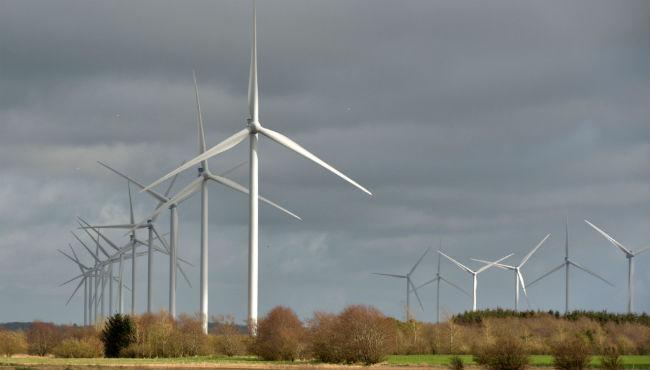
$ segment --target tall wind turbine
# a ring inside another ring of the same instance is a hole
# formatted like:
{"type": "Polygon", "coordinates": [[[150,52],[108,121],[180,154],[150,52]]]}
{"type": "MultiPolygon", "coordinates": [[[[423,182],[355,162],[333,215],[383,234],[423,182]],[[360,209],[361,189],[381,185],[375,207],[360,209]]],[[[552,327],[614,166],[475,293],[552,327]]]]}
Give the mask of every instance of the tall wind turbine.
{"type": "MultiPolygon", "coordinates": [[[[550,234],[547,234],[521,261],[517,266],[508,265],[500,263],[495,264],[496,267],[506,270],[514,271],[515,286],[514,310],[518,312],[519,306],[520,290],[523,290],[524,295],[527,297],[527,293],[523,276],[521,273],[521,269],[531,257],[542,245],[550,236],[550,234]]],[[[484,263],[489,263],[491,262],[483,260],[477,259],[473,259],[473,260],[484,263]]]]}
{"type": "Polygon", "coordinates": [[[472,307],[472,311],[477,311],[477,293],[478,275],[491,267],[504,260],[512,256],[514,254],[510,254],[496,261],[490,262],[482,267],[475,271],[467,267],[441,251],[438,251],[439,254],[443,256],[456,265],[456,266],[472,275],[473,281],[473,292],[472,296],[473,300],[472,307]]]}
{"type": "Polygon", "coordinates": [[[623,252],[628,260],[628,293],[627,312],[630,313],[634,311],[633,304],[633,281],[634,267],[633,258],[642,253],[650,250],[650,247],[643,248],[636,251],[632,251],[632,250],[626,247],[617,241],[612,237],[596,226],[589,221],[588,220],[584,220],[586,223],[603,236],[615,247],[616,247],[623,252]]]}
{"type": "Polygon", "coordinates": [[[375,275],[390,277],[395,278],[405,279],[406,285],[406,307],[405,320],[408,321],[411,319],[410,300],[410,295],[411,291],[414,292],[420,306],[423,311],[422,303],[416,289],[416,288],[411,279],[411,275],[429,251],[431,248],[427,248],[420,258],[417,261],[406,275],[402,275],[382,273],[372,273],[375,275]]]}
{"type": "MultiPolygon", "coordinates": [[[[248,321],[251,334],[255,335],[258,315],[258,200],[261,199],[258,194],[258,153],[257,149],[258,133],[316,163],[368,194],[372,195],[369,191],[286,136],[261,125],[259,118],[259,105],[257,65],[257,47],[255,3],[253,0],[252,29],[251,56],[248,93],[249,111],[249,117],[245,128],[226,139],[149,185],[145,190],[153,187],[173,176],[199,163],[204,163],[208,159],[232,148],[248,138],[250,142],[249,152],[250,156],[249,164],[250,168],[249,243],[249,262],[248,321]]],[[[204,298],[205,303],[202,307],[202,314],[207,314],[207,290],[204,298]]],[[[207,318],[204,318],[204,330],[206,330],[207,318]]],[[[207,198],[202,201],[207,209],[207,198]]]]}
{"type": "Polygon", "coordinates": [[[592,276],[595,277],[609,285],[614,286],[613,284],[598,274],[575,262],[569,258],[569,250],[568,227],[568,219],[565,223],[565,253],[564,262],[539,277],[528,284],[529,288],[541,280],[555,272],[565,267],[565,313],[569,313],[569,271],[571,266],[583,271],[592,276]]]}
{"type": "MultiPolygon", "coordinates": [[[[440,253],[438,253],[438,257],[437,270],[434,278],[420,285],[413,289],[416,291],[425,286],[432,283],[436,282],[436,323],[439,323],[440,317],[440,283],[441,281],[446,283],[450,286],[455,288],[469,297],[472,297],[469,293],[457,285],[443,277],[441,274],[441,262],[440,253]]],[[[440,252],[440,250],[437,251],[440,252]]]]}

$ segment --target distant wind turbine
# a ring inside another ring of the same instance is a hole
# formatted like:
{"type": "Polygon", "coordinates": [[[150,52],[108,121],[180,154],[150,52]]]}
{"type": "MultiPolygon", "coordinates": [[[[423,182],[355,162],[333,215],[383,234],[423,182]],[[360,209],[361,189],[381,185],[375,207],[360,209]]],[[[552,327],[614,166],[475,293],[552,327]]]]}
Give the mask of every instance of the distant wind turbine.
{"type": "MultiPolygon", "coordinates": [[[[515,275],[515,287],[514,310],[518,311],[519,307],[520,289],[521,289],[526,297],[527,299],[527,294],[524,279],[522,274],[521,269],[535,252],[539,249],[542,245],[550,236],[550,234],[547,234],[521,261],[517,266],[508,265],[500,263],[495,264],[495,266],[502,269],[514,271],[515,275]]],[[[473,260],[484,263],[489,263],[491,262],[483,260],[477,259],[473,259],[473,260]]]]}
{"type": "Polygon", "coordinates": [[[564,267],[565,269],[565,313],[569,313],[569,271],[571,266],[583,271],[595,277],[609,285],[614,286],[613,284],[598,274],[575,262],[569,258],[569,250],[568,227],[568,220],[565,223],[565,253],[564,262],[539,277],[528,284],[529,288],[541,280],[564,267]]]}
{"type": "Polygon", "coordinates": [[[491,267],[504,260],[512,256],[514,254],[510,254],[496,261],[490,262],[482,267],[475,271],[462,264],[451,257],[440,251],[438,253],[440,254],[456,265],[460,269],[465,271],[472,275],[473,281],[473,292],[472,297],[473,301],[472,306],[472,311],[477,311],[477,293],[478,275],[491,267]]]}
{"type": "Polygon", "coordinates": [[[633,281],[634,267],[633,258],[642,253],[650,250],[650,247],[643,248],[636,251],[632,251],[632,250],[624,246],[602,230],[587,220],[584,220],[586,223],[603,236],[615,247],[616,247],[623,252],[628,260],[628,293],[627,312],[632,313],[634,309],[633,306],[633,281]]]}
{"type": "Polygon", "coordinates": [[[382,273],[372,273],[375,275],[390,277],[395,278],[405,279],[406,283],[406,311],[405,318],[407,322],[411,319],[410,302],[410,295],[411,291],[414,293],[422,310],[424,309],[416,288],[411,279],[411,275],[429,251],[431,248],[427,248],[420,258],[417,261],[406,275],[402,275],[382,273]]]}

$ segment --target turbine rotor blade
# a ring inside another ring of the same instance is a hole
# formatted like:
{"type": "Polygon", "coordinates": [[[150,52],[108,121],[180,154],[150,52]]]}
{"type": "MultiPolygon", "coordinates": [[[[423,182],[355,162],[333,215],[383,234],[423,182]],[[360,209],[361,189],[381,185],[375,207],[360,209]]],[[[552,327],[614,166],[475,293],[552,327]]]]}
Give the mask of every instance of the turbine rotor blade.
{"type": "MultiPolygon", "coordinates": [[[[124,174],[119,171],[100,161],[98,161],[99,164],[116,174],[121,177],[132,183],[141,189],[144,189],[145,186],[139,182],[125,174],[124,174]]],[[[152,196],[160,201],[166,201],[166,197],[153,190],[149,189],[151,190],[146,191],[152,196]]]]}
{"type": "Polygon", "coordinates": [[[277,132],[261,126],[258,131],[270,139],[303,156],[335,174],[367,194],[372,196],[372,193],[362,186],[316,156],[286,136],[277,132]]]}
{"type": "Polygon", "coordinates": [[[447,255],[443,252],[439,250],[438,253],[443,256],[456,265],[461,269],[471,274],[474,274],[475,272],[462,264],[451,257],[447,255]]]}
{"type": "Polygon", "coordinates": [[[259,107],[258,88],[257,65],[257,48],[256,25],[256,14],[255,1],[253,1],[253,6],[251,38],[251,56],[249,76],[248,98],[250,119],[254,122],[259,122],[259,107]]]}
{"type": "Polygon", "coordinates": [[[565,266],[565,263],[563,263],[558,266],[552,269],[546,273],[534,280],[528,284],[528,287],[530,287],[542,279],[553,273],[562,268],[565,266]]]}
{"type": "Polygon", "coordinates": [[[430,280],[424,283],[423,283],[415,288],[416,289],[418,290],[425,286],[430,284],[438,280],[437,276],[436,278],[430,280]]]}
{"type": "Polygon", "coordinates": [[[220,174],[218,175],[223,177],[227,175],[241,167],[247,163],[247,161],[242,161],[236,165],[220,173],[220,174]]]}
{"type": "Polygon", "coordinates": [[[71,295],[67,301],[65,305],[67,306],[79,289],[84,282],[85,278],[81,280],[71,295]]]}
{"type": "MultiPolygon", "coordinates": [[[[247,195],[249,194],[249,190],[243,186],[239,184],[234,181],[224,177],[208,174],[208,178],[214,181],[232,189],[247,195]]],[[[258,195],[258,199],[265,203],[270,205],[291,216],[301,221],[301,218],[292,212],[265,198],[258,195]]]]}
{"type": "Polygon", "coordinates": [[[417,290],[415,287],[413,283],[409,278],[408,280],[409,284],[413,290],[413,292],[415,295],[422,310],[424,311],[423,305],[418,293],[417,294],[417,290]]]}
{"type": "Polygon", "coordinates": [[[390,274],[382,273],[374,273],[374,272],[371,274],[382,276],[392,277],[397,278],[407,278],[407,276],[403,275],[390,274]]]}
{"type": "Polygon", "coordinates": [[[549,233],[523,258],[518,267],[520,267],[521,268],[530,258],[542,245],[550,236],[551,234],[549,233]]]}
{"type": "Polygon", "coordinates": [[[145,191],[156,186],[171,177],[201,162],[230,149],[243,141],[250,133],[250,129],[247,127],[231,136],[194,158],[186,162],[182,165],[149,185],[140,191],[145,191]]]}
{"type": "Polygon", "coordinates": [[[431,248],[430,247],[425,250],[425,251],[412,268],[407,275],[411,275],[424,258],[431,248]]]}
{"type": "Polygon", "coordinates": [[[527,297],[527,293],[526,288],[523,277],[520,271],[517,271],[517,277],[520,282],[521,286],[525,296],[527,297]]]}
{"type": "Polygon", "coordinates": [[[463,293],[467,296],[471,298],[471,296],[469,292],[468,292],[464,289],[450,281],[441,276],[440,279],[451,286],[457,289],[463,293]]]}
{"type": "Polygon", "coordinates": [[[616,247],[618,247],[621,251],[627,255],[633,255],[632,251],[627,248],[613,238],[602,230],[587,220],[584,220],[586,223],[603,236],[611,243],[616,247]]]}
{"type": "Polygon", "coordinates": [[[500,262],[512,256],[513,255],[512,253],[496,261],[490,263],[482,267],[476,271],[476,274],[478,274],[486,270],[500,262]]]}
{"type": "Polygon", "coordinates": [[[614,284],[610,282],[603,277],[592,271],[583,266],[576,263],[570,260],[568,262],[572,265],[581,270],[601,280],[607,284],[613,287],[615,285],[614,284]]]}
{"type": "MultiPolygon", "coordinates": [[[[493,266],[506,270],[515,270],[516,268],[516,267],[499,263],[497,263],[493,266]]],[[[484,260],[480,259],[471,258],[471,260],[482,263],[487,264],[491,263],[491,261],[484,260]]]]}
{"type": "Polygon", "coordinates": [[[635,252],[634,251],[634,256],[638,255],[647,251],[650,250],[650,246],[648,247],[647,247],[640,249],[635,252]]]}

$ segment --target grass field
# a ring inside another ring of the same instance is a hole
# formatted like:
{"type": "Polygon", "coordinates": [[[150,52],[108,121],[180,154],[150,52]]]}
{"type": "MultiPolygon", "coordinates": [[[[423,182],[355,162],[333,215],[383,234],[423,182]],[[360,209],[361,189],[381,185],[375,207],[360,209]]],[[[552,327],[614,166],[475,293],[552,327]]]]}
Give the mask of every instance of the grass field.
{"type": "MultiPolygon", "coordinates": [[[[264,361],[252,356],[220,357],[210,356],[205,357],[160,358],[148,359],[128,359],[124,358],[116,359],[99,358],[89,359],[72,359],[37,357],[14,357],[10,358],[0,357],[0,366],[19,366],[34,365],[57,366],[145,366],[183,367],[185,365],[213,365],[223,367],[230,365],[234,367],[244,367],[248,365],[259,368],[265,365],[286,365],[293,364],[297,366],[309,364],[318,365],[317,363],[294,362],[296,363],[264,361]]],[[[445,367],[449,362],[451,355],[395,355],[389,357],[385,364],[391,366],[432,366],[445,367]]],[[[625,368],[650,369],[650,356],[622,356],[625,368]]],[[[531,360],[531,365],[537,367],[550,367],[552,363],[551,356],[543,355],[532,355],[531,360]]],[[[461,355],[467,365],[475,365],[471,355],[461,355]]],[[[600,358],[595,355],[592,361],[592,367],[600,367],[600,358]]]]}

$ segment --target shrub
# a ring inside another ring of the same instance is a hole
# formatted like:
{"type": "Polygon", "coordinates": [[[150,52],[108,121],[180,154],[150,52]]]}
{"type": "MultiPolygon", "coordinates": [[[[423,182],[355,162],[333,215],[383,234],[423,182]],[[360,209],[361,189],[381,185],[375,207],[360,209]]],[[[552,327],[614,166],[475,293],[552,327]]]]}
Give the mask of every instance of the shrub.
{"type": "Polygon", "coordinates": [[[60,334],[58,329],[54,324],[37,321],[34,321],[26,332],[26,337],[28,345],[28,349],[29,353],[41,356],[51,353],[53,349],[60,341],[60,334]]]}
{"type": "Polygon", "coordinates": [[[304,349],[304,343],[306,334],[303,324],[296,315],[290,308],[278,306],[270,311],[264,318],[259,321],[257,328],[257,334],[252,347],[253,353],[266,360],[288,360],[292,361],[302,356],[304,349]]]}
{"type": "Polygon", "coordinates": [[[452,370],[464,370],[464,363],[463,359],[459,356],[455,355],[450,358],[449,368],[452,370]]]}
{"type": "Polygon", "coordinates": [[[347,307],[338,317],[338,330],[341,336],[341,345],[345,362],[352,363],[359,362],[368,365],[383,361],[389,353],[394,336],[395,330],[394,324],[377,309],[369,306],[356,305],[347,307]]]}
{"type": "Polygon", "coordinates": [[[135,341],[135,328],[130,317],[125,315],[117,314],[108,319],[101,334],[101,340],[104,346],[104,352],[106,357],[119,357],[122,350],[126,348],[135,341]]]}
{"type": "Polygon", "coordinates": [[[309,346],[310,354],[316,359],[322,362],[331,363],[340,363],[345,360],[343,348],[343,339],[339,329],[340,324],[337,315],[321,312],[315,312],[313,318],[309,321],[308,325],[310,341],[309,346]]]}
{"type": "Polygon", "coordinates": [[[580,335],[572,335],[565,339],[556,343],[552,347],[553,365],[556,369],[565,370],[581,370],[585,368],[589,365],[591,358],[589,347],[585,340],[580,335]]]}
{"type": "Polygon", "coordinates": [[[0,355],[11,356],[15,354],[26,353],[28,349],[27,341],[25,334],[21,331],[12,331],[0,330],[0,355]]]}
{"type": "Polygon", "coordinates": [[[520,339],[510,335],[504,335],[498,337],[492,342],[485,344],[478,349],[477,353],[474,357],[476,362],[480,365],[492,370],[524,370],[529,364],[529,355],[525,346],[520,339]]]}
{"type": "MultiPolygon", "coordinates": [[[[175,329],[175,340],[180,344],[179,353],[175,354],[175,356],[190,356],[207,355],[209,352],[208,336],[203,331],[200,316],[196,315],[194,317],[183,314],[177,319],[174,329],[175,329]]],[[[167,315],[171,320],[172,317],[162,312],[162,315],[167,315]]]]}
{"type": "Polygon", "coordinates": [[[87,337],[82,339],[70,338],[64,340],[53,349],[53,353],[56,357],[69,358],[94,358],[103,356],[103,344],[97,337],[87,337]]]}
{"type": "Polygon", "coordinates": [[[611,346],[605,349],[601,358],[601,367],[608,370],[619,370],[623,369],[623,363],[621,358],[619,348],[611,346]]]}
{"type": "Polygon", "coordinates": [[[212,346],[217,353],[224,354],[229,357],[237,355],[245,355],[248,344],[248,335],[247,335],[240,331],[239,327],[236,325],[234,317],[230,316],[219,316],[212,319],[215,325],[214,327],[214,336],[212,340],[212,346]]]}

